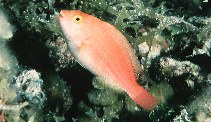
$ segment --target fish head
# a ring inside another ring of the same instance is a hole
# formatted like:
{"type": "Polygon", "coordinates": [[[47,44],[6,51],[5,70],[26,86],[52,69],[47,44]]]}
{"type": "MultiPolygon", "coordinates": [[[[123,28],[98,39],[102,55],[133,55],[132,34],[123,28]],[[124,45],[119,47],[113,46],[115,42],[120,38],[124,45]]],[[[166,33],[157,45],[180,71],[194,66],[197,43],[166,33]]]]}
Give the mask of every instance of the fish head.
{"type": "Polygon", "coordinates": [[[61,10],[59,15],[58,17],[62,30],[64,33],[67,39],[67,42],[70,43],[81,43],[79,42],[84,41],[90,38],[91,34],[89,30],[90,28],[89,24],[90,22],[90,15],[82,12],[78,10],[61,10]]]}

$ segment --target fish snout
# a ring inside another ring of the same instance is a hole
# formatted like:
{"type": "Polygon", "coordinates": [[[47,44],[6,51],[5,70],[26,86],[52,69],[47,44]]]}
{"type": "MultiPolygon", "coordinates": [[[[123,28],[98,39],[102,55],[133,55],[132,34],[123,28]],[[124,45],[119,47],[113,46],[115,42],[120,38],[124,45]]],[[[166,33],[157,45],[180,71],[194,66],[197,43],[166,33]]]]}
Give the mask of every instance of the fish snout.
{"type": "Polygon", "coordinates": [[[58,19],[60,19],[64,17],[61,11],[58,16],[58,19]]]}
{"type": "Polygon", "coordinates": [[[68,13],[67,15],[68,11],[69,10],[61,10],[58,16],[59,19],[67,17],[68,13]]]}

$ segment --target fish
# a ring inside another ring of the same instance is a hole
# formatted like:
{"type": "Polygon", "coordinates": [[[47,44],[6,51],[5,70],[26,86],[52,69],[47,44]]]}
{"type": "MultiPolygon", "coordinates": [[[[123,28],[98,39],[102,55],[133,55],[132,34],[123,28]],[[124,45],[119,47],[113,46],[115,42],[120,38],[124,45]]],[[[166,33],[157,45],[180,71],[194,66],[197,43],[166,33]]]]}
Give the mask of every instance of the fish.
{"type": "Polygon", "coordinates": [[[71,53],[76,60],[81,66],[85,68],[98,77],[100,77],[105,80],[106,84],[110,85],[110,86],[121,90],[127,93],[132,100],[140,106],[146,110],[153,110],[157,106],[158,102],[156,98],[144,89],[144,87],[139,85],[137,82],[139,75],[139,73],[143,71],[137,57],[134,52],[130,44],[124,35],[117,29],[112,25],[94,16],[85,13],[79,10],[61,10],[58,18],[61,28],[66,38],[67,45],[71,53]]]}

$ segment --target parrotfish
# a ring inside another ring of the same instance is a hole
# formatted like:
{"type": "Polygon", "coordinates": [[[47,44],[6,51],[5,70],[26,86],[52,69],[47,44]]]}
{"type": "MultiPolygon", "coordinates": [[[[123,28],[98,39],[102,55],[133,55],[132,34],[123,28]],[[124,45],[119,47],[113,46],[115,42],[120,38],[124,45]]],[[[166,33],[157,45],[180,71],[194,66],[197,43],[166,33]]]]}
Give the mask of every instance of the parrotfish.
{"type": "Polygon", "coordinates": [[[61,11],[58,17],[62,30],[66,38],[68,47],[71,53],[76,60],[85,68],[95,75],[104,79],[106,83],[113,87],[120,89],[128,94],[130,98],[143,108],[147,110],[152,110],[156,107],[158,102],[156,98],[149,93],[141,86],[137,83],[138,75],[142,70],[139,62],[130,44],[123,34],[117,29],[112,25],[93,16],[85,13],[78,10],[61,10],[61,11]]]}

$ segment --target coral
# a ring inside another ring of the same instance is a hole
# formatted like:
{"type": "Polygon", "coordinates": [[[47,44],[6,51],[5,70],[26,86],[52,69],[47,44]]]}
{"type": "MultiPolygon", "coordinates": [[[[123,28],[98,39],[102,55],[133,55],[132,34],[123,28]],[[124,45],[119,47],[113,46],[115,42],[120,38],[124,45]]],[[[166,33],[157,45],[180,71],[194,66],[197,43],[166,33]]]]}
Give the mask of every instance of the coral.
{"type": "Polygon", "coordinates": [[[0,90],[0,104],[5,103],[11,103],[16,97],[17,96],[15,90],[10,87],[12,86],[8,86],[9,84],[8,85],[8,80],[4,78],[0,78],[0,87],[1,85],[0,90]]]}
{"type": "Polygon", "coordinates": [[[155,58],[161,54],[162,52],[166,51],[166,50],[169,46],[166,40],[161,36],[157,34],[158,35],[154,35],[154,33],[150,33],[152,34],[143,35],[142,39],[141,37],[140,39],[142,43],[139,44],[138,47],[139,52],[142,57],[142,61],[146,63],[144,63],[144,68],[147,69],[151,64],[151,60],[155,58]],[[153,40],[149,42],[148,40],[153,40]]]}
{"type": "Polygon", "coordinates": [[[210,57],[211,55],[210,56],[211,46],[211,34],[208,40],[207,38],[207,41],[205,41],[201,49],[199,48],[194,48],[193,53],[191,56],[200,55],[205,54],[210,57]]]}
{"type": "Polygon", "coordinates": [[[36,102],[33,104],[38,104],[38,106],[42,107],[45,99],[45,95],[42,90],[43,81],[44,80],[40,79],[40,74],[34,70],[25,70],[18,76],[14,78],[14,86],[16,90],[18,97],[27,101],[36,102]]]}
{"type": "Polygon", "coordinates": [[[194,64],[189,61],[182,61],[184,62],[177,61],[173,59],[169,58],[161,58],[160,61],[160,65],[162,72],[173,76],[177,76],[181,75],[185,73],[190,73],[195,77],[199,77],[200,66],[199,68],[199,66],[194,64]]]}
{"type": "MultiPolygon", "coordinates": [[[[50,65],[54,64],[55,69],[53,70],[58,71],[65,68],[69,68],[73,66],[74,65],[71,54],[67,51],[66,47],[66,43],[64,41],[64,37],[62,36],[62,32],[59,25],[58,20],[57,22],[56,12],[52,7],[53,1],[44,1],[40,2],[30,0],[32,1],[26,1],[12,2],[12,1],[8,4],[4,4],[7,6],[5,7],[11,8],[11,16],[15,17],[17,23],[22,22],[17,26],[24,28],[25,33],[29,32],[30,30],[31,34],[31,37],[38,40],[42,40],[39,42],[40,41],[36,41],[29,43],[25,43],[23,42],[27,40],[31,40],[31,38],[18,39],[14,42],[12,43],[15,45],[20,43],[24,43],[25,45],[21,45],[20,48],[24,46],[28,49],[33,50],[37,50],[38,55],[39,54],[44,54],[40,56],[47,57],[49,57],[49,62],[47,61],[46,63],[52,63],[48,65],[50,65]],[[45,46],[44,47],[46,48],[39,50],[38,48],[34,49],[34,45],[39,45],[39,47],[45,46]],[[36,34],[41,35],[39,36],[35,36],[36,34]]],[[[34,53],[29,55],[35,55],[35,56],[32,60],[37,57],[34,53]]],[[[33,53],[33,51],[28,51],[28,50],[25,52],[29,52],[33,53]]],[[[4,1],[4,3],[7,3],[9,1],[4,1]]],[[[22,33],[20,32],[18,31],[18,33],[22,33]]],[[[21,50],[17,50],[15,51],[19,51],[21,50]]]]}
{"type": "Polygon", "coordinates": [[[106,88],[105,84],[101,84],[99,80],[103,80],[99,78],[94,78],[92,82],[92,83],[95,88],[88,92],[89,105],[83,102],[82,101],[79,105],[79,108],[80,110],[85,112],[85,114],[82,114],[80,118],[74,118],[75,121],[109,121],[107,122],[119,120],[120,121],[124,121],[125,118],[133,120],[140,119],[141,121],[141,117],[145,116],[143,109],[142,109],[135,103],[131,100],[129,96],[128,96],[122,92],[120,93],[122,94],[117,93],[116,90],[116,89],[109,88],[111,89],[106,88]],[[140,117],[135,118],[131,118],[130,115],[130,114],[135,115],[139,115],[140,117]]]}
{"type": "Polygon", "coordinates": [[[24,121],[20,118],[21,114],[21,111],[23,110],[20,110],[28,105],[28,102],[23,102],[25,103],[21,103],[18,105],[0,105],[0,109],[5,111],[5,120],[8,121],[24,121]],[[10,111],[9,114],[6,112],[10,111]]]}
{"type": "Polygon", "coordinates": [[[192,122],[190,119],[189,114],[188,114],[186,109],[182,109],[184,110],[181,110],[181,114],[178,116],[174,118],[173,122],[179,122],[183,121],[188,122],[192,122]]]}
{"type": "MultiPolygon", "coordinates": [[[[23,115],[24,108],[30,104],[29,101],[24,101],[22,104],[20,99],[21,97],[23,98],[22,94],[19,93],[20,87],[24,85],[24,90],[26,90],[24,95],[28,97],[31,95],[36,97],[37,93],[36,89],[32,89],[32,86],[35,87],[28,82],[31,86],[29,87],[25,84],[24,84],[27,80],[26,78],[23,84],[23,81],[22,83],[20,78],[19,80],[20,82],[14,86],[12,82],[12,78],[16,75],[19,70],[18,62],[16,58],[12,55],[12,51],[10,51],[8,44],[5,42],[1,44],[0,59],[0,91],[0,110],[2,111],[1,116],[3,115],[4,117],[3,119],[6,121],[22,121],[24,120],[20,117],[23,115]]],[[[14,29],[9,23],[7,19],[5,14],[0,9],[0,17],[1,21],[0,28],[1,28],[0,33],[0,41],[5,41],[8,39],[12,37],[13,35],[13,29],[14,29]]],[[[30,106],[33,108],[33,105],[30,106]]],[[[31,96],[31,100],[32,102],[32,98],[31,96]]],[[[30,113],[27,114],[30,115],[30,113]]]]}
{"type": "MultiPolygon", "coordinates": [[[[44,108],[46,100],[46,93],[44,93],[43,85],[43,81],[41,78],[41,74],[35,70],[29,69],[24,66],[19,66],[17,60],[15,56],[14,49],[13,51],[9,48],[12,47],[7,40],[12,40],[13,33],[15,28],[8,22],[7,15],[0,9],[0,45],[0,78],[0,120],[4,119],[6,121],[42,121],[45,119],[52,117],[52,119],[47,119],[50,121],[61,121],[65,120],[63,116],[58,116],[58,112],[60,114],[66,112],[70,107],[72,103],[72,100],[70,96],[70,88],[68,87],[65,88],[66,84],[64,84],[64,81],[54,76],[51,77],[52,84],[47,84],[53,86],[49,88],[51,89],[46,88],[47,94],[51,93],[56,94],[56,90],[61,90],[61,96],[58,95],[53,98],[56,99],[61,99],[57,101],[65,103],[61,106],[58,105],[55,109],[53,113],[49,112],[53,109],[47,107],[47,104],[45,110],[44,108]],[[62,109],[58,109],[58,106],[61,108],[62,109]]],[[[30,20],[34,27],[40,24],[37,20],[41,21],[41,16],[37,16],[36,20],[33,18],[25,18],[27,21],[30,20]]],[[[30,12],[26,10],[25,15],[29,17],[29,13],[32,14],[32,9],[30,12]]],[[[19,5],[15,5],[14,8],[16,9],[19,5]]],[[[31,7],[36,4],[29,4],[31,7]]],[[[15,14],[20,14],[17,10],[15,14]]],[[[28,29],[33,31],[33,26],[32,28],[28,29]]]]}
{"type": "MultiPolygon", "coordinates": [[[[0,110],[3,110],[6,122],[7,121],[16,121],[37,120],[41,120],[40,115],[42,113],[42,109],[45,98],[45,96],[41,89],[42,81],[40,78],[39,74],[34,70],[31,70],[27,71],[23,71],[19,76],[14,78],[14,82],[9,82],[5,80],[9,85],[10,83],[9,88],[7,84],[5,89],[1,89],[2,92],[4,90],[7,94],[2,93],[2,101],[0,104],[0,110]],[[27,115],[24,118],[23,115],[27,115]]],[[[6,86],[3,84],[1,84],[1,88],[5,88],[2,86],[6,86]]],[[[1,83],[3,83],[2,81],[1,79],[1,83]]]]}

